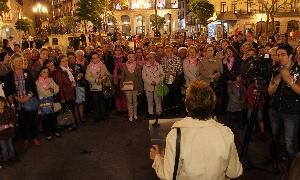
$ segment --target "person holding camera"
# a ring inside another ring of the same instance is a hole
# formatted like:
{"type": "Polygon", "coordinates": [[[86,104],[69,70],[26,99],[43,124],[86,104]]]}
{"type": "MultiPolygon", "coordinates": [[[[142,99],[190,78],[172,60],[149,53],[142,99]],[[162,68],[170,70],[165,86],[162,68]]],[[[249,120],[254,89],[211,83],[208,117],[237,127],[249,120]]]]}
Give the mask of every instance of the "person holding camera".
{"type": "Polygon", "coordinates": [[[234,142],[234,136],[231,130],[213,119],[213,114],[216,102],[216,97],[212,89],[209,84],[203,81],[192,81],[187,89],[185,104],[189,116],[180,121],[175,122],[166,138],[166,146],[164,156],[160,153],[159,147],[155,144],[150,150],[150,159],[155,160],[152,166],[160,179],[169,180],[176,178],[178,180],[197,180],[202,179],[223,180],[227,177],[231,178],[235,178],[241,175],[243,171],[242,163],[241,165],[234,142]]]}
{"type": "Polygon", "coordinates": [[[291,162],[298,150],[297,147],[298,134],[300,113],[300,85],[299,68],[297,64],[292,61],[293,52],[293,48],[286,44],[278,46],[277,51],[278,59],[281,66],[278,72],[273,75],[272,79],[268,88],[268,91],[272,98],[271,108],[275,110],[276,114],[270,112],[270,118],[273,136],[276,141],[279,130],[280,120],[283,120],[284,126],[286,149],[288,153],[288,158],[289,162],[291,162]]]}

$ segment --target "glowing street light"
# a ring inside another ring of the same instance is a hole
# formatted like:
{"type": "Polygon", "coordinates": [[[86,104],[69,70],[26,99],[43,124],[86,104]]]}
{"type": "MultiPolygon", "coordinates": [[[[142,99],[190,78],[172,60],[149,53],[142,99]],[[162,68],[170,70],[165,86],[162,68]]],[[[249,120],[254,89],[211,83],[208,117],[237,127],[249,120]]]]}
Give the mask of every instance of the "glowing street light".
{"type": "Polygon", "coordinates": [[[48,13],[48,8],[45,6],[39,3],[35,5],[32,9],[33,12],[36,13],[46,13],[44,14],[48,13]]]}

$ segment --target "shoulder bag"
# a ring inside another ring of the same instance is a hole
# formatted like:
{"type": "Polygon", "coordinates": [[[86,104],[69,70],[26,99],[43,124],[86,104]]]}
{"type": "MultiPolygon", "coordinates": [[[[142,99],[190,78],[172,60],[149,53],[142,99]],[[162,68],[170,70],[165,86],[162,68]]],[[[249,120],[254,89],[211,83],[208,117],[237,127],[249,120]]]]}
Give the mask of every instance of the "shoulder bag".
{"type": "Polygon", "coordinates": [[[39,108],[39,102],[37,98],[35,97],[31,97],[29,100],[24,103],[24,110],[28,112],[33,111],[37,111],[39,108]]]}
{"type": "Polygon", "coordinates": [[[40,105],[40,110],[43,115],[55,113],[54,108],[54,97],[52,96],[48,97],[44,97],[39,99],[40,105]]]}
{"type": "Polygon", "coordinates": [[[181,134],[181,130],[180,128],[176,128],[177,132],[176,143],[176,151],[175,160],[174,167],[173,176],[172,180],[176,180],[177,173],[178,169],[179,161],[180,154],[180,150],[181,134]]]}

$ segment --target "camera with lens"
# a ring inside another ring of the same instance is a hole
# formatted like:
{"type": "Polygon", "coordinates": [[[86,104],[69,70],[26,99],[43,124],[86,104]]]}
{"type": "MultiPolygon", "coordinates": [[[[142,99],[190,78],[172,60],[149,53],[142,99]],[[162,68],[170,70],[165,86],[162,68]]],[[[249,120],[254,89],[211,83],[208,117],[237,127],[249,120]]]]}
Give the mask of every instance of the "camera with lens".
{"type": "MultiPolygon", "coordinates": [[[[246,74],[246,78],[247,82],[252,83],[256,81],[257,85],[256,87],[256,91],[260,91],[258,90],[264,91],[266,87],[272,76],[273,71],[272,66],[272,61],[269,54],[265,54],[257,57],[249,57],[248,61],[249,61],[250,66],[249,69],[246,74]]],[[[278,70],[279,72],[279,67],[278,70]]]]}

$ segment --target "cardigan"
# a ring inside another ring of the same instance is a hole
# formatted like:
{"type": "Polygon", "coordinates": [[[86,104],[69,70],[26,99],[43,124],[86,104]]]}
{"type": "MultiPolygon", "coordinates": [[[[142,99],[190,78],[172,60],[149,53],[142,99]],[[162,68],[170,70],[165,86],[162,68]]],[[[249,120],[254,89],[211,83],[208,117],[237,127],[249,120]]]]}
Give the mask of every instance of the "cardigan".
{"type": "MultiPolygon", "coordinates": [[[[14,71],[10,71],[5,78],[5,83],[4,90],[7,97],[12,96],[17,94],[17,91],[15,83],[15,75],[14,71]]],[[[34,79],[29,70],[23,70],[24,77],[25,81],[25,88],[26,94],[32,93],[33,96],[37,96],[37,92],[35,83],[34,79]]]]}
{"type": "Polygon", "coordinates": [[[135,73],[130,73],[126,65],[124,65],[121,71],[121,78],[120,83],[121,81],[121,86],[122,88],[123,82],[128,81],[133,81],[134,87],[133,91],[134,90],[138,90],[136,91],[141,92],[143,91],[143,87],[142,72],[142,68],[141,66],[137,64],[135,69],[134,72],[135,73]]]}

